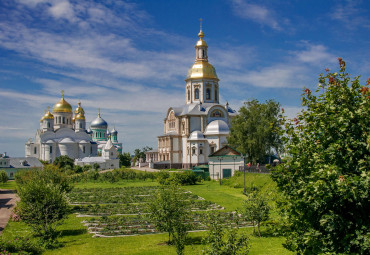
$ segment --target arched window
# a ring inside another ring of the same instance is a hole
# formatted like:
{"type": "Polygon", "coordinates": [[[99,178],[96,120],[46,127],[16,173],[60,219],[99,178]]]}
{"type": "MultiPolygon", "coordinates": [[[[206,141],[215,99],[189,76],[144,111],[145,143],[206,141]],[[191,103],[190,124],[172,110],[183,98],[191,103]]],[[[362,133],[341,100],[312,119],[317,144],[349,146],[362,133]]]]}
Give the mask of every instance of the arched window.
{"type": "Polygon", "coordinates": [[[50,128],[50,122],[48,122],[47,127],[50,128]]]}
{"type": "Polygon", "coordinates": [[[218,110],[216,110],[211,113],[211,117],[224,117],[222,112],[218,110]]]}
{"type": "Polygon", "coordinates": [[[79,128],[82,128],[82,123],[80,121],[79,126],[79,128]]]}
{"type": "Polygon", "coordinates": [[[195,97],[194,95],[195,99],[199,99],[199,90],[197,87],[195,90],[195,97]]]}
{"type": "Polygon", "coordinates": [[[52,146],[50,146],[50,154],[52,154],[52,146]]]}
{"type": "Polygon", "coordinates": [[[83,153],[85,153],[85,146],[83,146],[82,149],[83,149],[83,153]]]}
{"type": "Polygon", "coordinates": [[[217,94],[218,96],[217,90],[216,88],[215,91],[215,101],[219,100],[218,99],[218,97],[217,94]]]}
{"type": "Polygon", "coordinates": [[[34,147],[34,154],[37,154],[37,147],[34,147]]]}
{"type": "Polygon", "coordinates": [[[207,88],[206,91],[206,99],[209,100],[211,99],[211,92],[210,88],[207,88]]]}
{"type": "Polygon", "coordinates": [[[188,88],[188,101],[190,101],[190,90],[188,88]]]}

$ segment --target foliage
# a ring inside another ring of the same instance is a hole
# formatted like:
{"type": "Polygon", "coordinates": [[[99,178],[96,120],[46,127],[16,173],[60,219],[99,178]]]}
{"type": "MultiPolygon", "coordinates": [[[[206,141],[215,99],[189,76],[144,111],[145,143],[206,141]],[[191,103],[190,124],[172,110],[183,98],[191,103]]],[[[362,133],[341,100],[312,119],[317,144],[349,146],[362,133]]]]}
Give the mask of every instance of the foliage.
{"type": "Polygon", "coordinates": [[[119,154],[119,156],[118,156],[120,161],[119,166],[122,167],[122,166],[126,167],[130,167],[131,165],[131,157],[130,153],[126,152],[128,153],[119,154]]]}
{"type": "Polygon", "coordinates": [[[258,231],[259,237],[261,237],[260,228],[261,221],[262,222],[268,220],[270,215],[270,208],[269,208],[267,199],[258,192],[258,190],[254,190],[253,192],[252,190],[246,194],[246,199],[244,203],[244,213],[246,220],[251,221],[253,225],[254,231],[255,234],[255,224],[257,224],[258,231]]]}
{"type": "Polygon", "coordinates": [[[74,165],[74,160],[65,155],[64,156],[60,156],[56,158],[55,159],[53,163],[54,165],[59,167],[60,169],[64,169],[68,166],[69,169],[73,169],[74,165]]]}
{"type": "MultiPolygon", "coordinates": [[[[235,226],[228,224],[226,231],[226,226],[220,213],[208,213],[206,217],[207,226],[209,230],[207,236],[203,239],[203,243],[208,246],[201,253],[209,255],[229,255],[244,254],[248,254],[250,247],[248,237],[244,234],[238,235],[238,224],[239,216],[234,217],[236,222],[235,226]]],[[[233,216],[235,215],[231,213],[233,216]]]]}
{"type": "Polygon", "coordinates": [[[94,163],[92,167],[94,170],[98,170],[100,167],[101,166],[97,163],[94,163]]]}
{"type": "Polygon", "coordinates": [[[281,119],[285,125],[285,141],[287,145],[287,152],[290,156],[286,163],[280,164],[273,173],[273,177],[286,199],[286,210],[292,231],[289,235],[286,246],[291,250],[301,254],[341,253],[360,254],[370,254],[370,219],[369,215],[370,207],[369,199],[370,167],[370,95],[369,90],[370,78],[365,86],[360,85],[359,77],[351,79],[349,74],[345,72],[345,62],[339,57],[340,72],[331,73],[327,68],[327,75],[321,74],[318,87],[315,92],[305,88],[302,98],[302,103],[305,108],[294,120],[281,119]]]}
{"type": "Polygon", "coordinates": [[[1,170],[0,173],[0,183],[6,183],[8,181],[8,177],[6,172],[3,170],[1,170]]]}
{"type": "Polygon", "coordinates": [[[0,238],[0,253],[3,254],[17,253],[18,254],[40,254],[42,253],[42,249],[38,243],[28,237],[19,237],[17,236],[10,241],[0,238]]]}
{"type": "Polygon", "coordinates": [[[170,173],[165,170],[161,170],[157,178],[158,183],[162,184],[163,185],[194,185],[198,182],[201,182],[201,177],[196,175],[194,172],[190,171],[180,172],[170,173]]]}
{"type": "Polygon", "coordinates": [[[143,159],[143,161],[144,163],[146,159],[146,155],[145,152],[152,150],[152,147],[146,146],[144,147],[140,150],[141,149],[135,149],[134,152],[134,156],[133,161],[135,162],[141,158],[143,159]]]}
{"type": "Polygon", "coordinates": [[[239,113],[232,121],[228,143],[244,154],[248,154],[248,161],[253,162],[263,162],[266,155],[272,155],[272,149],[279,153],[281,146],[281,142],[279,132],[281,129],[278,119],[280,104],[272,100],[267,101],[264,103],[259,103],[256,99],[245,102],[243,106],[239,109],[239,113]]]}
{"type": "Polygon", "coordinates": [[[71,189],[64,176],[53,167],[45,167],[45,170],[31,170],[17,176],[18,194],[21,200],[17,205],[21,219],[34,230],[35,234],[42,237],[46,244],[53,244],[56,239],[56,226],[61,223],[61,220],[65,218],[69,212],[67,199],[65,193],[71,189]]]}
{"type": "Polygon", "coordinates": [[[185,246],[185,242],[189,225],[186,224],[186,220],[188,215],[186,208],[186,204],[181,193],[181,191],[178,186],[173,185],[168,187],[162,187],[157,194],[156,198],[150,205],[150,217],[155,223],[157,230],[168,232],[169,236],[169,240],[168,243],[171,243],[171,236],[172,236],[178,254],[182,254],[185,246]]]}
{"type": "Polygon", "coordinates": [[[157,173],[137,171],[135,170],[121,168],[123,169],[116,169],[112,171],[101,173],[95,170],[91,170],[84,172],[80,174],[72,175],[69,177],[70,181],[75,182],[86,182],[90,181],[99,182],[108,182],[112,183],[117,182],[123,180],[144,180],[150,179],[154,181],[158,174],[157,173]]]}

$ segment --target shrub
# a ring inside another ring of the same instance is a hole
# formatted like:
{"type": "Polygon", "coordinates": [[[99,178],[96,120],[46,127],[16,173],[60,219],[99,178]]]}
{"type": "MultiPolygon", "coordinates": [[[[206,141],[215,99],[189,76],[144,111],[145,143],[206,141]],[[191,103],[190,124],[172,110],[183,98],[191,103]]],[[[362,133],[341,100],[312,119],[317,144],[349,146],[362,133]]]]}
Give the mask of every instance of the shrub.
{"type": "Polygon", "coordinates": [[[18,194],[21,199],[17,206],[21,219],[32,228],[36,235],[41,236],[46,246],[53,244],[56,239],[56,226],[60,224],[62,220],[66,217],[69,212],[68,202],[65,193],[71,190],[71,188],[62,173],[59,172],[52,168],[46,168],[43,170],[33,170],[25,172],[17,177],[18,190],[18,194]]]}
{"type": "Polygon", "coordinates": [[[1,170],[0,173],[0,182],[2,183],[6,183],[8,181],[8,177],[6,172],[3,170],[1,170]]]}

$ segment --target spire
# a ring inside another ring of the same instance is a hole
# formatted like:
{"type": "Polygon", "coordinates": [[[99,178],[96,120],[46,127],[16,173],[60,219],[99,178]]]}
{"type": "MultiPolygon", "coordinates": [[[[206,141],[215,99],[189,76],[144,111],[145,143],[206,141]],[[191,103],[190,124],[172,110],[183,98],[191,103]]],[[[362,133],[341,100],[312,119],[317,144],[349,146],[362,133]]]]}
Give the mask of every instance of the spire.
{"type": "Polygon", "coordinates": [[[200,18],[200,33],[199,31],[198,35],[201,41],[204,36],[204,34],[202,30],[202,22],[203,20],[204,19],[200,18]]]}
{"type": "Polygon", "coordinates": [[[64,90],[61,90],[62,97],[64,100],[64,90]]]}
{"type": "Polygon", "coordinates": [[[102,117],[100,115],[100,108],[98,108],[98,117],[102,117]]]}

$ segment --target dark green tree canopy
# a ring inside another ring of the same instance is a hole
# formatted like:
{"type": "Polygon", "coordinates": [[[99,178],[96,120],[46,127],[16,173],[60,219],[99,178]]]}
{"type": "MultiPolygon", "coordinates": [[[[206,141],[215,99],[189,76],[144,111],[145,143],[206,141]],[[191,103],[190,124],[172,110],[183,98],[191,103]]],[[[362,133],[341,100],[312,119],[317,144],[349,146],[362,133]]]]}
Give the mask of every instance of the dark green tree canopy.
{"type": "Polygon", "coordinates": [[[232,121],[230,135],[228,138],[228,143],[241,152],[248,155],[248,160],[254,162],[258,161],[262,162],[266,155],[271,155],[273,150],[279,153],[281,146],[281,142],[279,134],[280,129],[278,118],[280,110],[280,104],[273,100],[269,100],[264,103],[259,103],[256,99],[248,101],[240,108],[239,113],[232,121]]]}
{"type": "Polygon", "coordinates": [[[352,79],[345,70],[345,62],[339,57],[340,71],[332,73],[326,68],[327,74],[320,74],[318,89],[314,92],[305,88],[302,98],[302,103],[305,108],[294,120],[281,119],[285,124],[285,133],[284,138],[288,155],[287,162],[279,166],[272,176],[286,199],[286,210],[292,231],[289,235],[287,243],[288,248],[300,254],[370,254],[370,205],[369,201],[370,165],[370,106],[369,79],[366,86],[360,85],[359,76],[352,79]]]}
{"type": "Polygon", "coordinates": [[[53,163],[55,165],[60,167],[58,168],[64,169],[66,168],[73,169],[74,165],[74,160],[65,155],[66,156],[60,156],[55,159],[53,163]]]}
{"type": "Polygon", "coordinates": [[[130,153],[126,152],[128,153],[119,154],[120,166],[120,167],[124,166],[125,167],[130,167],[131,165],[131,157],[130,153]]]}

